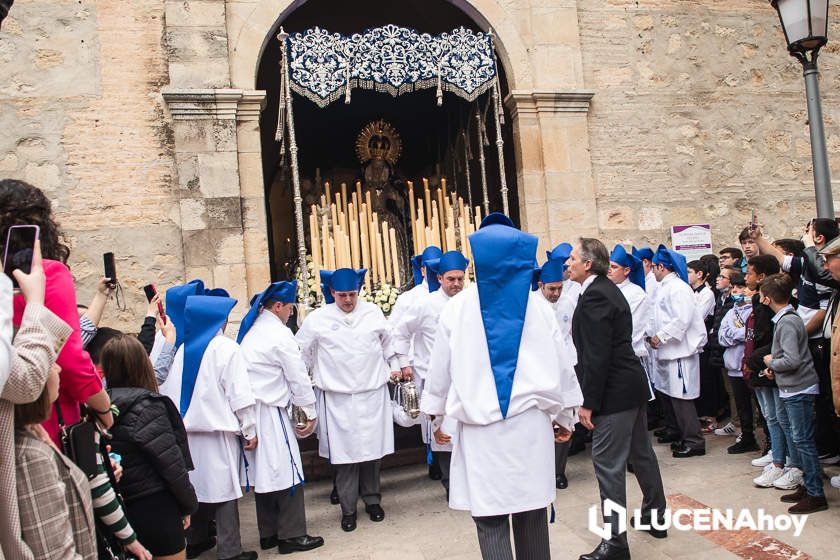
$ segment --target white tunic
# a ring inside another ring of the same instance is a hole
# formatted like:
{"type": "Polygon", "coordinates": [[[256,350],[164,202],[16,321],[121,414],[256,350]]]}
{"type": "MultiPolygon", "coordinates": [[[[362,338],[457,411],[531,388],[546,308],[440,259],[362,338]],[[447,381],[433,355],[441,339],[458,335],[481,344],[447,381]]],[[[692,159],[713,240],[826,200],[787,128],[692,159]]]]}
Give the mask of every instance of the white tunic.
{"type": "MultiPolygon", "coordinates": [[[[237,499],[242,496],[241,486],[246,482],[240,479],[240,467],[242,456],[239,438],[252,439],[255,435],[254,400],[248,380],[246,366],[236,342],[226,337],[220,332],[210,341],[202,358],[190,406],[183,418],[188,437],[188,441],[195,469],[189,473],[189,479],[195,488],[199,503],[218,503],[237,499]]],[[[184,358],[184,344],[177,351],[168,379],[160,388],[161,394],[168,396],[178,406],[180,398],[184,358]]]]}
{"type": "Polygon", "coordinates": [[[269,311],[262,310],[241,343],[241,353],[247,365],[250,382],[256,401],[256,429],[259,442],[255,450],[244,452],[249,464],[250,481],[256,492],[267,493],[286,489],[303,481],[303,472],[297,440],[286,409],[290,403],[302,407],[310,419],[316,418],[315,395],[295,338],[290,329],[275,315],[269,311]]]}
{"type": "Polygon", "coordinates": [[[458,421],[457,439],[451,462],[450,508],[468,510],[475,516],[503,515],[547,506],[555,497],[554,445],[552,419],[571,430],[577,419],[577,409],[582,403],[582,396],[573,367],[573,359],[563,342],[552,308],[541,294],[530,293],[507,416],[503,419],[496,391],[479,304],[477,285],[472,285],[451,299],[442,312],[433,352],[429,378],[420,409],[431,415],[447,415],[458,421]]]}
{"type": "Polygon", "coordinates": [[[714,293],[709,286],[704,283],[704,284],[700,290],[694,292],[696,301],[703,320],[714,313],[715,307],[715,300],[714,293]]]}
{"type": "Polygon", "coordinates": [[[633,350],[637,357],[644,358],[648,356],[648,346],[645,341],[645,334],[650,318],[650,304],[646,292],[639,286],[626,279],[623,282],[617,285],[627,301],[631,309],[633,326],[632,342],[633,350]]]}
{"type": "Polygon", "coordinates": [[[378,459],[394,451],[392,411],[387,386],[391,371],[399,370],[400,364],[396,358],[387,322],[380,309],[372,303],[358,301],[353,313],[345,313],[335,304],[329,304],[314,311],[307,317],[296,336],[305,363],[313,374],[314,384],[319,389],[317,397],[319,453],[335,464],[355,463],[378,459]]]}
{"type": "Polygon", "coordinates": [[[398,296],[389,316],[389,321],[395,321],[399,319],[405,311],[409,308],[418,300],[428,295],[429,293],[428,285],[425,279],[421,283],[404,292],[398,296]]]}
{"type": "MultiPolygon", "coordinates": [[[[438,326],[440,313],[450,298],[441,288],[417,299],[413,303],[394,324],[393,335],[396,349],[400,355],[408,354],[409,348],[413,347],[412,367],[417,376],[416,384],[421,394],[429,371],[432,349],[438,326]]],[[[417,420],[421,427],[421,433],[423,442],[431,445],[432,451],[452,451],[452,443],[439,444],[428,434],[437,430],[438,424],[431,428],[428,424],[428,417],[421,413],[417,420]]],[[[455,437],[456,420],[445,417],[440,429],[443,433],[455,437]]]]}
{"type": "Polygon", "coordinates": [[[660,284],[657,280],[652,270],[646,274],[645,279],[645,291],[647,295],[650,302],[654,302],[659,288],[660,284]]]}
{"type": "Polygon", "coordinates": [[[699,397],[699,354],[707,340],[705,325],[691,287],[672,272],[662,280],[652,309],[651,318],[647,331],[649,336],[656,336],[663,342],[656,351],[655,380],[656,388],[674,398],[691,400],[699,397]]]}

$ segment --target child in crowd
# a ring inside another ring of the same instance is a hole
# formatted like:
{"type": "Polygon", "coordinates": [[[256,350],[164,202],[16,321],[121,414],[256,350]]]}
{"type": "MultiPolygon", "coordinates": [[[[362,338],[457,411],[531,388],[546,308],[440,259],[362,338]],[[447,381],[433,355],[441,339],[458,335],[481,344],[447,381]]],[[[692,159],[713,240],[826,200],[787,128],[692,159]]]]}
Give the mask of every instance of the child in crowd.
{"type": "Polygon", "coordinates": [[[804,482],[795,492],[782,496],[781,501],[795,504],[787,510],[793,514],[807,514],[827,509],[828,505],[824,493],[819,460],[814,440],[814,401],[819,392],[818,378],[808,346],[808,335],[803,321],[789,303],[793,287],[793,280],[787,274],[774,274],[761,283],[760,290],[762,302],[770,307],[775,314],[771,320],[775,323],[771,352],[763,360],[767,367],[765,375],[776,380],[779,390],[781,403],[787,413],[791,435],[800,459],[804,482]]]}

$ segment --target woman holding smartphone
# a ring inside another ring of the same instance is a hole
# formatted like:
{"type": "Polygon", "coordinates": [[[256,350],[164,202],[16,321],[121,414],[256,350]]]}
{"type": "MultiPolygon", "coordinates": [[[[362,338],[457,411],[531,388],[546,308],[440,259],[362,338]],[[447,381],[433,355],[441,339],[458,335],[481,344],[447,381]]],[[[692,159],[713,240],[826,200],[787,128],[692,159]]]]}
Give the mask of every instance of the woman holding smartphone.
{"type": "MultiPolygon", "coordinates": [[[[52,214],[51,203],[41,190],[23,181],[3,178],[0,182],[0,243],[5,245],[9,228],[15,225],[38,225],[46,284],[44,305],[70,326],[73,331],[58,356],[57,363],[61,368],[61,381],[58,399],[49,417],[42,425],[55,443],[59,445],[59,427],[55,407],[60,407],[65,425],[70,425],[80,420],[80,405],[84,404],[95,413],[102,424],[109,428],[113,423],[109,398],[89,356],[83,349],[76,300],[74,280],[66,264],[70,250],[63,242],[59,227],[52,214]]],[[[14,297],[13,325],[19,326],[26,304],[22,294],[14,297]]]]}

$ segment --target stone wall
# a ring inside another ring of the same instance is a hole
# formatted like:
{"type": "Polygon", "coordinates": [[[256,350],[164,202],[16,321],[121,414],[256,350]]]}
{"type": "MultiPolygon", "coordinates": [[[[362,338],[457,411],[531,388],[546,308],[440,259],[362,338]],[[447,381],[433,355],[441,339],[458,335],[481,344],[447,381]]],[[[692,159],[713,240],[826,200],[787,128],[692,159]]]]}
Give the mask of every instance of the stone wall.
{"type": "Polygon", "coordinates": [[[165,286],[182,279],[184,271],[177,199],[173,192],[173,144],[159,89],[168,82],[166,52],[163,46],[163,0],[146,0],[142,2],[32,0],[15,2],[0,36],[0,176],[24,179],[45,190],[52,198],[57,216],[73,248],[69,264],[76,279],[80,301],[87,304],[103,271],[101,253],[112,250],[117,256],[117,266],[129,309],[120,314],[112,301],[106,312],[104,324],[137,331],[146,306],[141,286],[151,281],[165,286]]]}
{"type": "MultiPolygon", "coordinates": [[[[723,2],[716,0],[579,0],[578,9],[586,86],[596,91],[589,116],[592,168],[596,191],[599,227],[608,241],[656,242],[669,239],[669,225],[683,223],[712,223],[715,248],[737,243],[737,234],[748,221],[753,206],[771,236],[800,236],[805,223],[816,214],[804,88],[800,65],[787,54],[777,15],[765,0],[723,2]]],[[[820,61],[829,155],[835,178],[840,171],[840,95],[836,43],[829,43],[820,61]]],[[[840,5],[831,9],[830,39],[840,36],[840,5]]]]}

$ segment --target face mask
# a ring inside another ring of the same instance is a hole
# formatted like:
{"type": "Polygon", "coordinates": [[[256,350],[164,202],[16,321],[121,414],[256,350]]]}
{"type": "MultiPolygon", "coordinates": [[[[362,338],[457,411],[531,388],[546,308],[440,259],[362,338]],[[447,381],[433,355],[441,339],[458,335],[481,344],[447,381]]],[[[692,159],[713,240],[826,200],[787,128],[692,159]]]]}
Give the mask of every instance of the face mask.
{"type": "Polygon", "coordinates": [[[731,296],[732,300],[736,303],[740,303],[744,301],[745,299],[745,295],[741,293],[742,294],[732,294],[731,296]]]}

